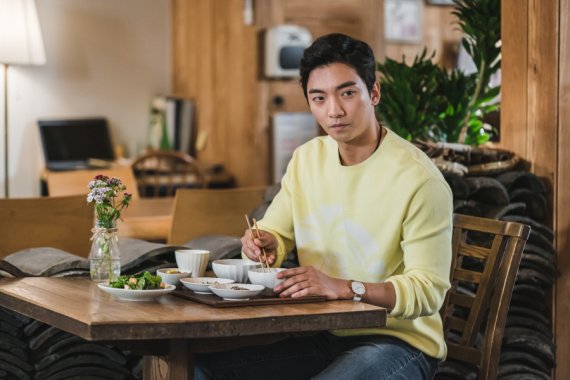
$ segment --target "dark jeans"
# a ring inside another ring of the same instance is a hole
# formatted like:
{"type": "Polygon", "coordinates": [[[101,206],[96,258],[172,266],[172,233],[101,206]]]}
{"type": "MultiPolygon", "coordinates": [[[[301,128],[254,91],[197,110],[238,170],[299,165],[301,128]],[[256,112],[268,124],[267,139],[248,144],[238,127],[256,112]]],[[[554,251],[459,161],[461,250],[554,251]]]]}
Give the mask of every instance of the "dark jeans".
{"type": "Polygon", "coordinates": [[[349,337],[337,337],[329,333],[321,333],[316,335],[292,338],[268,345],[253,346],[222,352],[196,355],[196,365],[195,376],[196,380],[209,379],[311,379],[400,379],[411,380],[432,379],[438,366],[439,361],[426,355],[408,344],[398,339],[380,335],[349,337]]]}

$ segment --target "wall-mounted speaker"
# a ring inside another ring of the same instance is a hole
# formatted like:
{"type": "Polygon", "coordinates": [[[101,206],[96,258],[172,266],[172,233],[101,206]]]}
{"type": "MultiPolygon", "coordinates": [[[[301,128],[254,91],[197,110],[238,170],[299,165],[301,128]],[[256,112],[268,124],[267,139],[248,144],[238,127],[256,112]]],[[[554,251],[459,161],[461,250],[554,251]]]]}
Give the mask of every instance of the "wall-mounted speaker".
{"type": "Polygon", "coordinates": [[[295,25],[280,25],[268,29],[265,34],[265,68],[264,72],[266,77],[292,77],[299,76],[299,68],[304,49],[310,45],[312,41],[312,36],[310,32],[307,28],[295,25]]]}

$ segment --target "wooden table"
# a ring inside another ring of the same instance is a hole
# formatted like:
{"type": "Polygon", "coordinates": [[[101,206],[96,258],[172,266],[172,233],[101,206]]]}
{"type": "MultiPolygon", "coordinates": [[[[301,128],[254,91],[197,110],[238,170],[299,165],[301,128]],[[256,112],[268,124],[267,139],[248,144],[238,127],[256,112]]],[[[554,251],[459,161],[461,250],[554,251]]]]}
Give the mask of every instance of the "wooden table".
{"type": "Polygon", "coordinates": [[[122,301],[98,289],[96,283],[84,278],[50,278],[30,277],[19,279],[0,279],[0,306],[7,308],[88,340],[110,342],[118,345],[129,343],[131,349],[146,350],[144,379],[191,379],[193,375],[192,353],[201,351],[203,344],[209,343],[226,345],[239,343],[251,338],[260,337],[264,338],[284,334],[321,331],[340,328],[364,328],[386,326],[386,309],[358,302],[348,301],[332,301],[313,303],[223,308],[215,308],[166,294],[151,302],[140,302],[122,301]]]}
{"type": "Polygon", "coordinates": [[[166,242],[171,229],[174,197],[165,197],[163,198],[137,198],[132,200],[130,206],[122,213],[123,221],[118,221],[119,236],[159,242],[166,242]]]}

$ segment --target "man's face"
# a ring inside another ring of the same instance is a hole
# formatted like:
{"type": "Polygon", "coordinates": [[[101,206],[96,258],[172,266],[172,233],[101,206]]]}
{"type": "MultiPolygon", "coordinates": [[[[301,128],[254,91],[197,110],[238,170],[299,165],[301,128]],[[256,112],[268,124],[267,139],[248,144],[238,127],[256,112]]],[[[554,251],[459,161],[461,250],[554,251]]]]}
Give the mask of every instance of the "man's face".
{"type": "Polygon", "coordinates": [[[307,86],[308,101],[311,111],[319,123],[332,138],[340,144],[357,145],[368,143],[371,128],[376,128],[376,120],[373,107],[379,102],[380,96],[378,84],[376,82],[370,94],[364,82],[358,75],[355,69],[342,63],[334,63],[329,65],[316,68],[310,73],[307,86]]]}

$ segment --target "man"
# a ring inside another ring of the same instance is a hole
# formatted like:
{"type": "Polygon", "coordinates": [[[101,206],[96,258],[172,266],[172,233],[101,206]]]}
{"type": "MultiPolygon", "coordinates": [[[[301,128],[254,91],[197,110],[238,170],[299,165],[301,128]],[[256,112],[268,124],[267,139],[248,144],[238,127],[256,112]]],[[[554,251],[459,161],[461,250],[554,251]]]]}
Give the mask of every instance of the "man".
{"type": "Polygon", "coordinates": [[[281,183],[281,188],[259,224],[260,238],[254,238],[248,230],[242,238],[242,252],[251,259],[260,260],[261,248],[265,249],[270,264],[279,267],[289,250],[297,248],[300,267],[284,270],[278,275],[285,281],[274,289],[281,297],[326,296],[328,300],[349,299],[385,307],[390,310],[387,326],[380,329],[344,330],[287,340],[266,346],[252,347],[198,358],[199,373],[216,378],[369,379],[430,379],[446,353],[439,310],[449,287],[452,223],[452,194],[443,177],[427,156],[411,144],[380,125],[375,116],[375,107],[380,100],[380,89],[375,77],[375,61],[371,48],[363,42],[341,34],[329,34],[318,39],[305,51],[301,64],[301,84],[311,111],[328,135],[313,139],[296,150],[281,183]]]}

